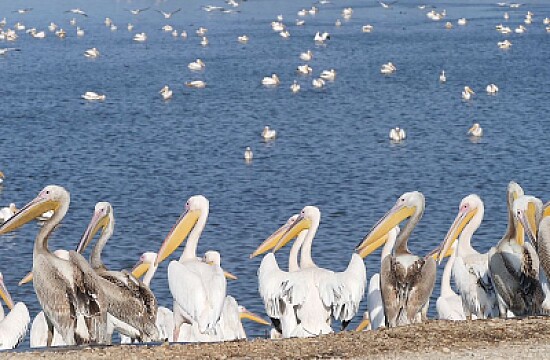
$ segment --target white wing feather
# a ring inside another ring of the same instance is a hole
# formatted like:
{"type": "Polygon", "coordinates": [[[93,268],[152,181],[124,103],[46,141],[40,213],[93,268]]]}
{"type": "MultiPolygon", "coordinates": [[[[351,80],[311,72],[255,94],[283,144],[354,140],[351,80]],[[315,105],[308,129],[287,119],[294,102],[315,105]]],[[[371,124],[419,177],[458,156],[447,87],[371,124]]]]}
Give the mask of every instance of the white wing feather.
{"type": "Polygon", "coordinates": [[[349,321],[354,317],[358,310],[360,302],[364,295],[367,278],[366,277],[366,268],[362,259],[358,254],[353,254],[347,268],[344,272],[335,273],[336,283],[338,287],[338,291],[332,304],[334,319],[341,321],[349,321]]]}
{"type": "Polygon", "coordinates": [[[369,317],[371,322],[371,328],[375,330],[381,327],[385,327],[385,316],[382,297],[380,285],[380,274],[376,272],[371,278],[369,282],[367,297],[367,308],[369,313],[369,317]]]}
{"type": "Polygon", "coordinates": [[[267,315],[272,318],[280,319],[284,311],[283,294],[285,287],[289,286],[291,288],[292,284],[289,285],[289,273],[281,270],[277,262],[273,253],[269,253],[263,258],[257,273],[258,275],[259,291],[263,301],[267,315]]]}
{"type": "Polygon", "coordinates": [[[25,338],[30,322],[30,318],[28,310],[25,304],[19,301],[10,312],[0,323],[0,349],[12,349],[18,346],[25,338]]]}
{"type": "Polygon", "coordinates": [[[218,323],[221,330],[221,336],[223,341],[229,341],[246,338],[245,334],[243,338],[244,329],[241,333],[242,325],[240,319],[238,305],[235,299],[230,296],[226,296],[222,313],[219,323],[218,323]]]}
{"type": "Polygon", "coordinates": [[[439,297],[436,302],[436,307],[438,314],[438,318],[441,320],[451,320],[455,321],[466,320],[461,297],[456,294],[443,297],[439,297]]]}

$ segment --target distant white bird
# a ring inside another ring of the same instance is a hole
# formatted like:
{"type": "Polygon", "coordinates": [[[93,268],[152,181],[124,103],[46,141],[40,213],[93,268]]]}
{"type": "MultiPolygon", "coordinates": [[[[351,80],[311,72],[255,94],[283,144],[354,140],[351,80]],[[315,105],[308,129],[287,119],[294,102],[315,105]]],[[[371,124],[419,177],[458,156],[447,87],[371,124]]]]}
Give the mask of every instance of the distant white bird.
{"type": "Polygon", "coordinates": [[[173,30],[171,34],[172,34],[173,37],[178,37],[178,33],[177,30],[173,30]]]}
{"type": "Polygon", "coordinates": [[[204,37],[208,31],[208,29],[201,26],[202,27],[200,27],[196,30],[196,34],[200,37],[204,37]]]}
{"type": "Polygon", "coordinates": [[[323,43],[327,40],[330,40],[330,34],[327,32],[319,33],[321,32],[316,32],[316,34],[314,38],[314,41],[318,43],[323,43]]]}
{"type": "Polygon", "coordinates": [[[397,69],[395,65],[391,62],[386,63],[388,64],[383,64],[381,68],[381,73],[385,75],[388,75],[394,73],[397,69]]]}
{"type": "Polygon", "coordinates": [[[306,52],[304,52],[300,54],[300,59],[304,61],[311,61],[311,60],[313,57],[313,53],[309,50],[306,52]]]}
{"type": "Polygon", "coordinates": [[[487,93],[491,95],[495,95],[499,90],[499,88],[494,84],[488,84],[486,88],[487,93]]]}
{"type": "Polygon", "coordinates": [[[22,23],[18,22],[14,25],[14,29],[18,31],[22,31],[25,30],[26,27],[22,23]]]}
{"type": "Polygon", "coordinates": [[[452,23],[450,22],[446,22],[445,27],[447,29],[452,29],[453,27],[452,23]]]}
{"type": "Polygon", "coordinates": [[[550,25],[550,18],[547,17],[543,19],[543,24],[546,25],[550,25]]]}
{"type": "Polygon", "coordinates": [[[280,22],[276,21],[275,21],[271,23],[272,30],[276,32],[281,32],[285,30],[285,25],[280,22]]]}
{"type": "Polygon", "coordinates": [[[333,69],[329,69],[331,70],[323,70],[320,76],[321,79],[328,81],[334,81],[336,76],[336,71],[333,69]]]}
{"type": "Polygon", "coordinates": [[[335,26],[338,27],[340,27],[342,24],[341,20],[339,19],[338,18],[335,22],[335,26]]]}
{"type": "Polygon", "coordinates": [[[70,21],[70,25],[73,26],[77,25],[75,24],[77,23],[75,18],[72,18],[70,21]]]}
{"type": "Polygon", "coordinates": [[[317,78],[319,79],[313,79],[312,82],[312,86],[315,88],[319,89],[324,87],[325,85],[325,81],[321,78],[317,78]]]}
{"type": "Polygon", "coordinates": [[[127,9],[127,11],[128,11],[133,15],[139,15],[140,13],[145,11],[149,9],[151,7],[145,7],[147,8],[137,9],[127,9]]]}
{"type": "Polygon", "coordinates": [[[128,31],[132,31],[134,27],[134,25],[130,23],[128,23],[127,28],[128,31]]]}
{"type": "Polygon", "coordinates": [[[103,94],[101,95],[95,92],[91,91],[87,91],[82,97],[83,99],[91,101],[102,101],[106,99],[106,95],[103,94]]]}
{"type": "Polygon", "coordinates": [[[509,19],[509,15],[508,12],[505,12],[503,16],[505,20],[508,20],[509,19]]]}
{"type": "Polygon", "coordinates": [[[185,39],[188,37],[187,33],[184,29],[182,32],[181,30],[180,36],[185,39]]]}
{"type": "Polygon", "coordinates": [[[205,67],[205,63],[200,59],[196,59],[196,61],[189,63],[188,66],[189,69],[195,71],[200,71],[204,69],[205,67]]]}
{"type": "Polygon", "coordinates": [[[48,27],[48,29],[50,32],[54,32],[57,28],[57,25],[54,23],[52,21],[48,27]]]}
{"type": "Polygon", "coordinates": [[[204,88],[206,87],[206,83],[204,81],[200,80],[196,80],[192,81],[189,81],[185,83],[186,86],[192,88],[204,88]]]}
{"type": "Polygon", "coordinates": [[[458,25],[459,25],[463,26],[467,24],[467,20],[465,18],[461,18],[457,20],[458,25]]]}
{"type": "Polygon", "coordinates": [[[106,17],[104,21],[105,26],[110,27],[112,23],[112,20],[108,17],[106,17]]]}
{"type": "Polygon", "coordinates": [[[81,37],[84,36],[85,33],[84,30],[79,27],[78,26],[76,32],[77,36],[81,37]]]}
{"type": "Polygon", "coordinates": [[[209,43],[209,41],[207,37],[206,36],[202,38],[200,43],[203,47],[208,45],[209,43]]]}
{"type": "Polygon", "coordinates": [[[244,44],[248,43],[249,39],[250,38],[246,35],[243,35],[238,37],[238,42],[242,43],[243,44],[244,44]]]}
{"type": "Polygon", "coordinates": [[[4,181],[5,177],[4,173],[1,171],[0,172],[0,186],[2,186],[4,181]]]}
{"type": "Polygon", "coordinates": [[[170,25],[164,25],[161,29],[165,32],[171,32],[173,29],[174,28],[170,25]]]}
{"type": "Polygon", "coordinates": [[[296,70],[298,74],[304,75],[308,75],[312,73],[313,70],[312,69],[309,65],[305,64],[303,65],[299,65],[296,70]]]}
{"type": "Polygon", "coordinates": [[[244,159],[247,161],[251,161],[253,158],[253,153],[250,147],[246,147],[244,154],[244,159]]]}
{"type": "Polygon", "coordinates": [[[440,75],[439,77],[439,81],[442,83],[446,82],[446,77],[445,72],[446,71],[442,70],[440,75]]]}
{"type": "Polygon", "coordinates": [[[299,19],[297,19],[296,22],[296,26],[303,26],[305,24],[305,20],[299,19]]]}
{"type": "Polygon", "coordinates": [[[483,130],[479,124],[480,123],[474,123],[472,127],[468,130],[468,134],[473,136],[476,137],[481,137],[483,134],[483,130]]]}
{"type": "Polygon", "coordinates": [[[342,11],[342,16],[347,19],[348,19],[352,16],[353,12],[353,9],[350,7],[346,8],[345,7],[342,11]]]}
{"type": "Polygon", "coordinates": [[[73,8],[75,9],[71,9],[64,12],[67,13],[71,13],[88,17],[88,15],[82,10],[78,8],[73,8]]]}
{"type": "Polygon", "coordinates": [[[55,32],[55,35],[62,39],[66,37],[66,32],[62,29],[60,29],[55,32]]]}
{"type": "Polygon", "coordinates": [[[224,8],[219,6],[207,5],[202,7],[203,10],[209,12],[215,11],[219,11],[224,10],[224,8]]]}
{"type": "Polygon", "coordinates": [[[277,134],[276,131],[277,130],[272,129],[271,130],[269,126],[265,126],[261,134],[263,139],[266,140],[271,140],[275,139],[277,134]]]}
{"type": "Polygon", "coordinates": [[[142,32],[143,33],[138,33],[134,35],[133,40],[139,42],[145,42],[147,40],[147,36],[146,33],[142,32]]]}
{"type": "Polygon", "coordinates": [[[159,10],[156,11],[160,13],[164,16],[165,19],[169,19],[175,14],[180,11],[181,11],[181,8],[178,8],[178,9],[171,12],[166,12],[159,10]]]}
{"type": "Polygon", "coordinates": [[[262,84],[268,86],[278,86],[280,83],[280,81],[277,75],[276,74],[272,74],[271,77],[264,77],[262,80],[262,84]]]}
{"type": "Polygon", "coordinates": [[[317,7],[313,6],[312,6],[308,12],[311,15],[316,15],[318,12],[319,11],[317,7]]]}
{"type": "Polygon", "coordinates": [[[4,207],[0,209],[0,222],[2,222],[2,223],[6,221],[14,215],[18,210],[15,204],[14,203],[10,203],[8,207],[4,207]]]}
{"type": "Polygon", "coordinates": [[[285,38],[289,38],[290,36],[290,35],[289,31],[285,30],[283,31],[282,31],[278,34],[282,37],[285,38]]]}
{"type": "Polygon", "coordinates": [[[462,99],[465,100],[470,100],[472,95],[475,95],[475,93],[469,86],[465,86],[463,91],[462,92],[462,99]]]}
{"type": "Polygon", "coordinates": [[[391,9],[393,4],[394,4],[398,1],[394,1],[390,3],[386,3],[381,1],[379,1],[379,3],[383,8],[387,9],[391,9]]]}
{"type": "Polygon", "coordinates": [[[406,134],[404,129],[397,127],[393,128],[392,128],[389,133],[389,138],[394,142],[400,142],[406,139],[406,134]]]}
{"type": "Polygon", "coordinates": [[[501,42],[499,42],[497,43],[498,47],[502,49],[507,49],[511,47],[512,45],[512,44],[509,40],[505,40],[501,42]]]}
{"type": "Polygon", "coordinates": [[[298,81],[294,80],[293,84],[291,84],[290,88],[293,93],[296,93],[300,91],[300,85],[296,82],[298,81]]]}
{"type": "Polygon", "coordinates": [[[167,86],[169,85],[165,85],[159,92],[161,95],[163,99],[163,100],[167,100],[171,98],[173,94],[172,90],[167,86]]]}
{"type": "Polygon", "coordinates": [[[115,31],[119,28],[114,24],[111,24],[110,29],[111,31],[115,31]]]}
{"type": "Polygon", "coordinates": [[[362,32],[365,33],[369,33],[373,31],[374,27],[371,25],[370,24],[362,26],[362,32]]]}
{"type": "Polygon", "coordinates": [[[525,32],[526,30],[526,29],[523,25],[519,25],[514,31],[515,31],[515,33],[521,34],[525,32]]]}
{"type": "Polygon", "coordinates": [[[25,14],[33,10],[33,8],[23,8],[25,9],[20,9],[13,11],[14,13],[25,14]]]}
{"type": "Polygon", "coordinates": [[[95,48],[88,49],[84,52],[84,56],[90,58],[96,58],[100,56],[100,53],[98,49],[94,47],[95,48]]]}
{"type": "Polygon", "coordinates": [[[21,51],[20,49],[16,48],[0,48],[0,56],[5,55],[9,52],[12,51],[21,51]]]}

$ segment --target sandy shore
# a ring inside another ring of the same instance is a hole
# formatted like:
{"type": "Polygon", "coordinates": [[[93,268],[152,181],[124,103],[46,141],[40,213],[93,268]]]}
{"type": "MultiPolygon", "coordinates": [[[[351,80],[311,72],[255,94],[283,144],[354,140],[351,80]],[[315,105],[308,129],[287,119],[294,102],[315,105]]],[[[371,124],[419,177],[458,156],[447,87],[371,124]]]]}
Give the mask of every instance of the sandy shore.
{"type": "Polygon", "coordinates": [[[353,331],[307,339],[267,340],[262,339],[214,344],[168,344],[133,346],[129,345],[121,346],[66,348],[41,351],[5,352],[0,355],[1,359],[70,359],[74,360],[87,359],[188,359],[207,358],[211,359],[250,358],[293,359],[316,358],[419,359],[442,357],[456,359],[486,358],[495,359],[550,359],[550,318],[531,318],[518,320],[496,320],[459,322],[431,321],[423,324],[373,332],[369,331],[358,333],[353,331]]]}

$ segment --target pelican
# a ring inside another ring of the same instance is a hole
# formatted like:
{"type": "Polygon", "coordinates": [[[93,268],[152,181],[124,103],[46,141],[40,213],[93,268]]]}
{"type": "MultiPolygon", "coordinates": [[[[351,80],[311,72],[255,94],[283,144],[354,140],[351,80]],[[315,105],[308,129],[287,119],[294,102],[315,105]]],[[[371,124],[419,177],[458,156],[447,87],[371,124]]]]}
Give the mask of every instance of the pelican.
{"type": "Polygon", "coordinates": [[[200,80],[195,80],[193,81],[189,81],[185,83],[186,86],[192,88],[200,88],[198,89],[204,88],[206,87],[206,83],[204,81],[200,80]]]}
{"type": "MultiPolygon", "coordinates": [[[[8,52],[13,51],[21,51],[20,49],[16,48],[0,48],[0,56],[6,55],[8,52]]],[[[2,175],[0,183],[1,185],[3,182],[4,177],[2,175]]]]}
{"type": "Polygon", "coordinates": [[[57,28],[58,26],[54,23],[52,21],[48,27],[48,29],[50,32],[54,32],[57,28]]]}
{"type": "Polygon", "coordinates": [[[362,32],[365,33],[371,33],[373,30],[374,28],[375,27],[369,24],[367,25],[362,26],[362,32]]]}
{"type": "Polygon", "coordinates": [[[30,321],[29,311],[24,303],[20,302],[14,305],[14,303],[4,283],[3,276],[0,272],[0,296],[10,311],[5,317],[3,306],[0,303],[0,349],[3,350],[16,348],[24,339],[26,335],[30,321]]]}
{"type": "Polygon", "coordinates": [[[102,101],[106,99],[106,95],[103,94],[101,95],[95,92],[91,91],[87,91],[84,95],[81,96],[82,98],[83,99],[91,101],[102,101]]]}
{"type": "Polygon", "coordinates": [[[72,18],[70,21],[70,25],[73,26],[77,25],[75,24],[77,23],[75,18],[72,18]]]}
{"type": "Polygon", "coordinates": [[[155,324],[157,308],[157,302],[155,297],[148,286],[131,276],[126,272],[112,271],[108,270],[101,259],[103,248],[114,232],[114,212],[110,202],[97,202],[92,218],[81,239],[76,251],[82,254],[98,232],[102,231],[92,251],[90,258],[90,264],[96,273],[105,281],[101,282],[108,300],[108,337],[115,330],[128,336],[145,342],[158,340],[158,332],[155,324]]]}
{"type": "Polygon", "coordinates": [[[25,30],[26,27],[21,22],[17,22],[14,26],[14,29],[17,31],[21,31],[25,30]]]}
{"type": "Polygon", "coordinates": [[[325,80],[322,79],[322,78],[312,79],[312,86],[315,88],[320,89],[324,87],[325,85],[325,80]]]}
{"type": "Polygon", "coordinates": [[[127,25],[127,30],[131,32],[133,30],[134,26],[133,24],[129,23],[127,25]]]}
{"type": "Polygon", "coordinates": [[[326,40],[330,40],[330,34],[327,32],[319,33],[321,32],[316,32],[314,39],[315,42],[323,44],[326,40]]]}
{"type": "Polygon", "coordinates": [[[447,29],[452,29],[453,27],[452,23],[450,22],[446,22],[445,27],[447,29]]]}
{"type": "Polygon", "coordinates": [[[381,288],[387,327],[393,327],[422,321],[422,310],[429,299],[435,285],[436,269],[436,261],[431,257],[419,257],[414,255],[408,250],[407,243],[410,235],[414,228],[421,218],[424,210],[425,201],[422,193],[415,191],[403,194],[389,212],[381,219],[377,223],[358,247],[358,250],[375,243],[392,229],[404,220],[410,218],[397,237],[393,255],[386,256],[382,261],[381,272],[381,288]]]}
{"type": "Polygon", "coordinates": [[[271,140],[275,139],[277,135],[276,130],[272,129],[271,130],[269,126],[265,126],[261,134],[263,139],[266,140],[271,140]]]}
{"type": "Polygon", "coordinates": [[[30,32],[30,33],[33,38],[44,39],[46,36],[45,31],[42,31],[38,32],[35,30],[33,31],[30,32]]]}
{"type": "Polygon", "coordinates": [[[186,31],[184,30],[182,30],[180,34],[180,37],[184,39],[188,38],[186,37],[188,36],[186,31]]]}
{"type": "Polygon", "coordinates": [[[161,29],[165,32],[171,32],[173,29],[174,28],[170,25],[164,25],[161,29]]]}
{"type": "Polygon", "coordinates": [[[119,28],[114,24],[113,23],[110,27],[111,32],[112,31],[115,31],[119,28]]]}
{"type": "Polygon", "coordinates": [[[313,52],[312,54],[311,50],[307,50],[307,52],[304,52],[300,54],[300,59],[304,61],[311,61],[313,57],[313,52]]]}
{"type": "Polygon", "coordinates": [[[483,319],[497,317],[499,313],[497,296],[489,269],[489,257],[488,253],[481,254],[471,246],[471,239],[473,234],[479,227],[483,219],[484,211],[484,204],[477,195],[473,194],[467,196],[461,201],[458,214],[441,245],[441,250],[438,255],[439,262],[441,262],[443,254],[449,250],[458,238],[453,268],[453,278],[461,296],[464,312],[469,319],[473,314],[477,318],[483,319]]]}
{"type": "Polygon", "coordinates": [[[62,39],[66,37],[66,32],[62,29],[58,30],[55,33],[56,36],[62,39]]]}
{"type": "Polygon", "coordinates": [[[89,49],[84,52],[84,56],[90,58],[96,58],[100,56],[100,53],[98,49],[94,47],[94,48],[89,49]]]}
{"type": "Polygon", "coordinates": [[[242,44],[244,44],[248,43],[249,39],[250,38],[246,35],[243,35],[238,37],[238,42],[242,44]]]}
{"type": "Polygon", "coordinates": [[[479,124],[480,123],[474,123],[470,129],[468,130],[468,134],[475,137],[479,137],[483,136],[483,130],[479,124]]]}
{"type": "Polygon", "coordinates": [[[334,81],[336,76],[336,71],[333,69],[329,69],[331,70],[323,70],[321,74],[320,73],[320,78],[327,81],[334,81]]]}
{"type": "Polygon", "coordinates": [[[400,142],[406,139],[406,134],[404,129],[397,127],[390,129],[389,137],[391,141],[396,142],[400,142]]]}
{"type": "Polygon", "coordinates": [[[188,68],[191,70],[196,71],[200,71],[204,69],[205,68],[205,64],[201,59],[197,59],[197,60],[188,64],[188,68]]]}
{"type": "Polygon", "coordinates": [[[58,258],[48,250],[48,239],[54,229],[64,217],[68,209],[70,201],[70,195],[64,188],[53,185],[48,185],[35,198],[0,227],[0,234],[4,234],[14,230],[27,223],[46,211],[55,210],[54,215],[42,225],[34,242],[33,259],[34,288],[40,304],[44,311],[48,324],[49,335],[53,333],[54,328],[61,334],[65,343],[71,345],[86,343],[106,343],[110,341],[106,339],[107,305],[104,293],[98,277],[86,261],[76,252],[69,252],[69,261],[58,258]]]}
{"type": "Polygon", "coordinates": [[[347,19],[349,19],[353,13],[353,9],[350,7],[346,8],[345,7],[342,11],[342,16],[347,19]]]}
{"type": "Polygon", "coordinates": [[[71,9],[64,12],[67,13],[71,13],[88,17],[88,15],[82,10],[78,8],[73,8],[75,9],[71,9]]]}
{"type": "Polygon", "coordinates": [[[509,20],[509,16],[508,12],[505,12],[503,16],[505,20],[509,20]]]}
{"type": "Polygon", "coordinates": [[[188,236],[189,238],[179,261],[171,261],[168,267],[168,280],[170,291],[174,299],[174,339],[178,339],[181,325],[185,322],[197,327],[201,334],[216,334],[216,325],[219,320],[223,308],[223,304],[226,294],[226,281],[223,271],[220,266],[207,264],[197,259],[196,252],[198,241],[207,221],[209,210],[209,202],[203,195],[197,195],[188,199],[185,208],[185,212],[170,231],[159,250],[155,265],[157,265],[168,257],[188,236]]]}
{"type": "Polygon", "coordinates": [[[297,68],[296,72],[299,74],[303,75],[307,75],[311,74],[313,70],[312,69],[309,65],[305,64],[303,65],[299,65],[297,68]]]}
{"type": "Polygon", "coordinates": [[[200,37],[204,37],[208,31],[208,29],[201,26],[202,27],[200,27],[196,30],[196,34],[200,37]]]}
{"type": "Polygon", "coordinates": [[[497,43],[498,47],[502,49],[507,49],[511,47],[512,45],[512,44],[509,40],[505,40],[501,42],[499,42],[497,43]]]}
{"type": "Polygon", "coordinates": [[[297,27],[298,26],[303,26],[305,24],[305,20],[301,19],[297,19],[295,23],[297,27]]]}
{"type": "Polygon", "coordinates": [[[106,17],[104,21],[104,23],[106,27],[110,27],[112,24],[112,19],[111,19],[108,17],[106,17]]]}
{"type": "Polygon", "coordinates": [[[81,37],[84,36],[85,33],[84,30],[79,27],[77,27],[76,32],[77,36],[81,37]]]}
{"type": "Polygon", "coordinates": [[[293,93],[295,93],[299,92],[301,87],[300,86],[296,80],[294,80],[293,84],[291,84],[290,88],[293,93]]]}
{"type": "Polygon", "coordinates": [[[444,269],[441,280],[441,288],[440,295],[436,302],[436,308],[438,315],[438,319],[456,321],[466,320],[466,316],[463,307],[462,297],[455,293],[450,284],[451,274],[456,257],[456,242],[450,249],[452,253],[444,269]]]}
{"type": "Polygon", "coordinates": [[[246,339],[246,334],[242,325],[241,319],[248,319],[264,325],[269,325],[269,323],[256,314],[247,310],[244,306],[238,304],[236,300],[231,296],[226,296],[218,325],[218,331],[220,334],[220,341],[228,341],[246,339]]]}
{"type": "Polygon", "coordinates": [[[245,161],[249,162],[252,161],[253,157],[253,153],[250,147],[248,146],[247,146],[244,153],[244,157],[245,161]]]}
{"type": "Polygon", "coordinates": [[[203,37],[201,40],[200,44],[202,45],[200,46],[204,46],[203,47],[208,45],[209,43],[209,41],[207,37],[203,37]]]}
{"type": "Polygon", "coordinates": [[[297,14],[298,16],[303,17],[307,16],[308,13],[307,9],[302,9],[298,11],[297,14]]]}
{"type": "Polygon", "coordinates": [[[4,207],[0,209],[0,222],[4,222],[6,221],[14,215],[18,210],[15,204],[16,203],[10,203],[8,207],[4,207]]]}
{"type": "Polygon", "coordinates": [[[147,40],[147,36],[146,33],[142,32],[143,33],[138,33],[134,35],[133,40],[139,42],[145,42],[147,40]]]}
{"type": "Polygon", "coordinates": [[[266,86],[278,86],[280,83],[280,81],[277,75],[276,74],[272,74],[271,77],[264,77],[262,80],[262,84],[266,86]]]}
{"type": "Polygon", "coordinates": [[[524,228],[517,215],[514,211],[514,203],[524,195],[523,189],[515,182],[509,182],[507,194],[508,216],[508,227],[505,234],[495,247],[491,248],[489,252],[489,267],[498,296],[501,318],[511,312],[513,316],[534,315],[540,312],[540,307],[544,299],[539,278],[539,260],[535,250],[531,244],[524,241],[524,228]]]}
{"type": "Polygon", "coordinates": [[[469,86],[465,86],[463,91],[462,92],[462,99],[465,100],[469,100],[471,99],[471,95],[475,95],[475,93],[469,86]]]}
{"type": "Polygon", "coordinates": [[[394,73],[397,69],[395,65],[391,62],[386,63],[388,64],[383,64],[381,68],[381,73],[385,75],[388,75],[394,73]]]}
{"type": "Polygon", "coordinates": [[[335,26],[338,27],[340,27],[342,24],[341,20],[339,19],[338,18],[335,22],[335,26]]]}
{"type": "Polygon", "coordinates": [[[272,30],[276,32],[281,32],[285,30],[285,26],[281,22],[275,21],[271,23],[272,30]]]}
{"type": "MultiPolygon", "coordinates": [[[[3,172],[1,170],[0,173],[0,186],[2,186],[4,182],[5,176],[3,172]]],[[[0,49],[0,55],[4,55],[1,52],[1,50],[6,50],[6,52],[10,50],[4,49],[0,49]]],[[[14,48],[13,50],[15,50],[14,48]]]]}
{"type": "Polygon", "coordinates": [[[167,86],[169,85],[165,85],[159,92],[164,100],[168,100],[168,99],[172,98],[172,94],[173,94],[172,90],[167,86]]]}
{"type": "Polygon", "coordinates": [[[289,38],[290,36],[290,35],[289,31],[285,30],[286,31],[282,31],[278,34],[282,37],[285,38],[289,38]]]}
{"type": "Polygon", "coordinates": [[[181,8],[179,8],[171,12],[166,12],[159,10],[155,10],[158,12],[162,14],[163,15],[165,19],[169,19],[175,14],[180,11],[181,11],[181,8]]]}
{"type": "Polygon", "coordinates": [[[12,12],[14,13],[25,14],[33,10],[33,8],[22,8],[24,9],[19,9],[12,12]]]}
{"type": "Polygon", "coordinates": [[[445,83],[446,81],[446,77],[445,72],[446,71],[442,70],[440,76],[439,75],[439,80],[441,83],[445,83]]]}
{"type": "Polygon", "coordinates": [[[140,13],[145,11],[149,9],[151,7],[145,7],[147,8],[135,9],[130,9],[126,10],[128,11],[133,15],[139,15],[140,13]]]}
{"type": "Polygon", "coordinates": [[[461,19],[458,19],[457,23],[459,24],[457,25],[463,26],[467,24],[467,22],[466,18],[460,18],[461,19]]]}
{"type": "Polygon", "coordinates": [[[526,29],[523,25],[519,25],[514,31],[516,33],[521,34],[525,32],[526,30],[526,29]]]}
{"type": "Polygon", "coordinates": [[[487,93],[491,95],[495,95],[499,90],[499,88],[494,84],[488,84],[486,88],[487,93]]]}
{"type": "Polygon", "coordinates": [[[318,12],[319,11],[317,7],[313,6],[312,6],[309,11],[308,11],[310,15],[316,15],[318,12]]]}
{"type": "Polygon", "coordinates": [[[178,37],[178,33],[177,30],[173,30],[171,34],[174,38],[177,38],[178,37]]]}

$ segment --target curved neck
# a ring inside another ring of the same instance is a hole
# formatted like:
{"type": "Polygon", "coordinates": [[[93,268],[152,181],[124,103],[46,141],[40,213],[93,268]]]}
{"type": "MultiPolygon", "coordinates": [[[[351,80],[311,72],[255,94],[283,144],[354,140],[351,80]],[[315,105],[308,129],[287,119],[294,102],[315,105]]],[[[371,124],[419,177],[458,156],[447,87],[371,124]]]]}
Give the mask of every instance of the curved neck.
{"type": "Polygon", "coordinates": [[[314,238],[319,225],[319,219],[313,219],[311,227],[308,231],[303,243],[300,256],[300,268],[317,267],[313,260],[311,254],[312,244],[313,238],[314,238]]]}
{"type": "Polygon", "coordinates": [[[93,269],[104,268],[105,267],[101,259],[101,255],[104,247],[112,235],[114,231],[114,218],[111,213],[109,217],[109,222],[107,227],[102,231],[101,235],[93,249],[90,258],[90,263],[93,269]]]}
{"type": "Polygon", "coordinates": [[[208,216],[208,209],[206,209],[201,211],[201,213],[193,229],[188,236],[187,243],[181,256],[180,260],[186,259],[187,260],[192,259],[196,259],[196,253],[198,242],[206,223],[208,216]]]}
{"type": "Polygon", "coordinates": [[[300,270],[300,267],[298,263],[298,254],[306,236],[308,232],[308,230],[302,230],[298,235],[296,239],[291,248],[289,256],[288,271],[292,272],[300,270]]]}
{"type": "Polygon", "coordinates": [[[407,246],[408,238],[423,215],[424,207],[425,206],[421,205],[416,208],[414,213],[409,220],[405,226],[401,231],[396,240],[395,251],[395,255],[411,254],[407,246]]]}
{"type": "Polygon", "coordinates": [[[454,293],[454,292],[451,287],[450,283],[452,268],[454,264],[456,256],[456,251],[453,251],[453,252],[448,260],[443,272],[441,282],[441,295],[448,295],[454,293]]]}
{"type": "Polygon", "coordinates": [[[462,256],[474,253],[478,253],[471,245],[471,239],[474,233],[479,227],[483,219],[484,213],[484,209],[480,207],[476,213],[465,227],[459,236],[458,241],[457,248],[455,252],[462,256]]]}
{"type": "Polygon", "coordinates": [[[45,221],[38,234],[35,240],[34,246],[33,257],[37,254],[43,254],[47,253],[51,255],[50,251],[48,249],[48,239],[51,234],[55,228],[62,220],[68,211],[70,200],[66,199],[61,201],[58,209],[56,210],[51,218],[45,221]]]}
{"type": "Polygon", "coordinates": [[[156,257],[154,261],[150,264],[149,268],[144,276],[142,281],[146,286],[150,287],[150,283],[158,267],[158,265],[155,266],[155,265],[156,257]]]}
{"type": "Polygon", "coordinates": [[[391,255],[391,253],[394,247],[396,240],[397,236],[395,233],[396,229],[392,229],[390,234],[385,244],[384,245],[381,255],[381,264],[382,262],[386,256],[391,255]]]}
{"type": "Polygon", "coordinates": [[[510,194],[508,197],[507,205],[508,215],[508,221],[506,233],[500,241],[500,243],[505,242],[503,241],[508,241],[513,238],[515,239],[516,237],[516,233],[515,218],[513,212],[513,198],[510,194]]]}

